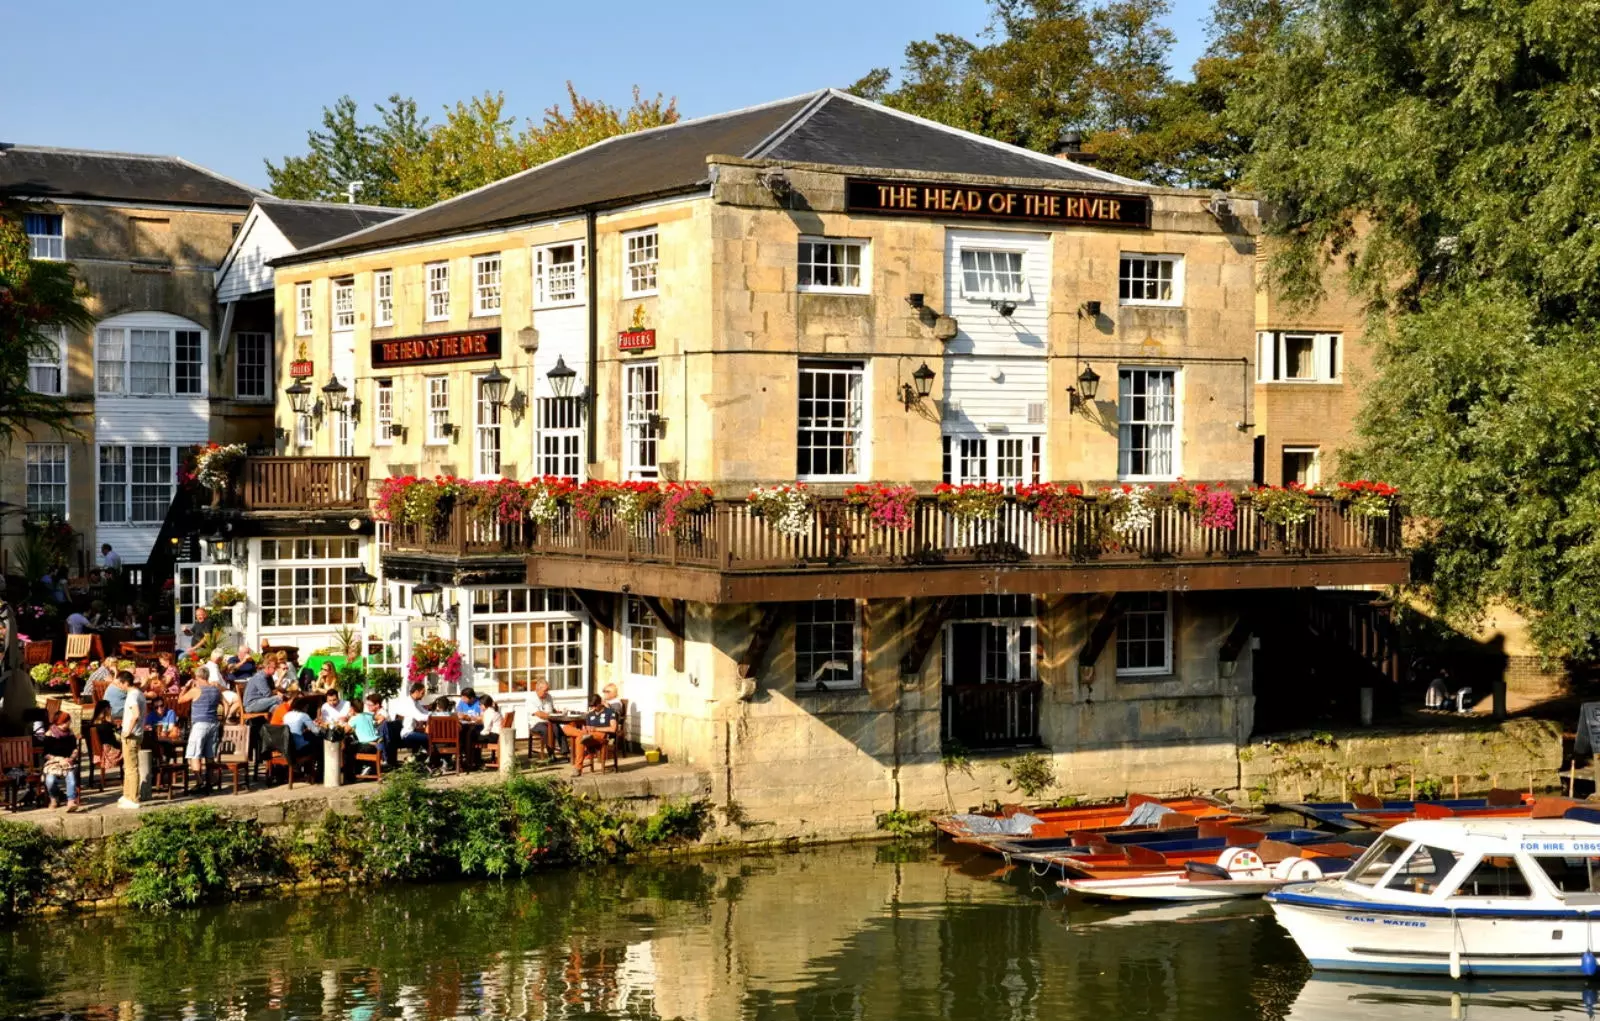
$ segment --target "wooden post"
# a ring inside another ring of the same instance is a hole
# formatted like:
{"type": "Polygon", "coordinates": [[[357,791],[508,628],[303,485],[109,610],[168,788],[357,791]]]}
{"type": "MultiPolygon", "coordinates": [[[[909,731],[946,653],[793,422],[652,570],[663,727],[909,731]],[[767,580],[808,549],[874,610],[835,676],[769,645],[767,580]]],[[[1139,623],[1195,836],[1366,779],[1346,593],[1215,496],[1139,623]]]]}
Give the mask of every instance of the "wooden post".
{"type": "Polygon", "coordinates": [[[1498,774],[1493,772],[1489,774],[1490,788],[1492,790],[1498,788],[1498,774]]]}
{"type": "Polygon", "coordinates": [[[1568,798],[1575,798],[1575,786],[1576,758],[1569,763],[1568,776],[1568,798]]]}
{"type": "Polygon", "coordinates": [[[1349,802],[1348,787],[1348,778],[1342,775],[1341,778],[1341,791],[1340,798],[1341,802],[1349,802]]]}
{"type": "Polygon", "coordinates": [[[1460,798],[1460,781],[1459,774],[1455,774],[1453,780],[1453,796],[1456,800],[1460,798]]]}
{"type": "Polygon", "coordinates": [[[1412,771],[1409,778],[1409,800],[1415,802],[1416,798],[1416,783],[1414,770],[1412,771]]]}

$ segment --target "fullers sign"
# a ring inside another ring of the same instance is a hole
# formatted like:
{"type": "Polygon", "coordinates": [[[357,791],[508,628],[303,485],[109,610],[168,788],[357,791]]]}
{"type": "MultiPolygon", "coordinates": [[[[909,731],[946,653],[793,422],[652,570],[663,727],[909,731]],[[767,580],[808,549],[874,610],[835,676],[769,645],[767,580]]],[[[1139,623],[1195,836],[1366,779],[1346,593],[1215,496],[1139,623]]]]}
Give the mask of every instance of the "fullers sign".
{"type": "Polygon", "coordinates": [[[373,367],[389,367],[413,364],[432,364],[492,359],[501,357],[501,330],[496,328],[472,332],[431,335],[389,340],[376,340],[371,342],[371,361],[373,367]]]}
{"type": "Polygon", "coordinates": [[[846,182],[846,210],[852,212],[1000,220],[1069,225],[1093,225],[1117,228],[1149,228],[1151,213],[1150,199],[1144,196],[981,186],[850,178],[846,182]]]}

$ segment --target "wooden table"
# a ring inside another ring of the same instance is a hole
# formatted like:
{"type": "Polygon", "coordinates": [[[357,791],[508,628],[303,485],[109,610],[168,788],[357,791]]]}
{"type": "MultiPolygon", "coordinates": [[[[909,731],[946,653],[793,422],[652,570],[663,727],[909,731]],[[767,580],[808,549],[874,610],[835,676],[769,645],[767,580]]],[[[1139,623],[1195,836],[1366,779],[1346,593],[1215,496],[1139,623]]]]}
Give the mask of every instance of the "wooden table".
{"type": "Polygon", "coordinates": [[[148,659],[154,658],[155,653],[154,648],[155,642],[151,640],[124,640],[119,643],[119,656],[136,656],[148,659]]]}

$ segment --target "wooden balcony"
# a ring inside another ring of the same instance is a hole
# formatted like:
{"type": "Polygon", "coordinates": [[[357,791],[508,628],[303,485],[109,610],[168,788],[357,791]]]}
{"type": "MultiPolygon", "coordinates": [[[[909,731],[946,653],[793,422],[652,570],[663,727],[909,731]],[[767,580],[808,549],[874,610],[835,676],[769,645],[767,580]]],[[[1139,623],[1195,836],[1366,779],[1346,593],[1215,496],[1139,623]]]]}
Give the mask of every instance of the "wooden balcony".
{"type": "Polygon", "coordinates": [[[874,525],[866,509],[835,500],[819,500],[802,535],[783,534],[741,501],[720,500],[688,516],[676,532],[663,533],[655,512],[628,524],[605,512],[585,522],[568,506],[549,524],[485,522],[463,513],[450,514],[434,528],[405,525],[391,527],[386,551],[447,557],[526,554],[528,584],[653,595],[707,602],[747,603],[832,598],[894,598],[985,593],[1145,591],[1175,589],[1288,588],[1323,585],[1392,584],[1406,581],[1408,561],[1401,548],[1399,511],[1383,518],[1361,517],[1329,498],[1317,498],[1311,520],[1287,528],[1262,520],[1248,500],[1238,502],[1233,528],[1207,528],[1181,507],[1158,508],[1152,526],[1124,536],[1110,528],[1109,510],[1085,501],[1068,522],[1040,523],[1028,508],[1009,500],[994,520],[960,520],[931,497],[916,500],[909,530],[874,525]]]}
{"type": "Polygon", "coordinates": [[[243,463],[227,501],[245,511],[318,511],[341,510],[367,511],[370,507],[368,493],[369,459],[365,457],[267,457],[248,457],[243,463]]]}

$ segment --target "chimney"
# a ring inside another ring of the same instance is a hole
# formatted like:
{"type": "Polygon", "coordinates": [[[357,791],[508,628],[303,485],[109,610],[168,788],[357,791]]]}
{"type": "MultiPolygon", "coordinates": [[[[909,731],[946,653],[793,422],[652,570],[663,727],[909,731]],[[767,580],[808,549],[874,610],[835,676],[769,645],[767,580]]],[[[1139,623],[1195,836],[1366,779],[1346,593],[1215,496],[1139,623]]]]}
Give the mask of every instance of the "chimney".
{"type": "Polygon", "coordinates": [[[1082,133],[1076,129],[1068,128],[1062,131],[1057,141],[1050,149],[1050,154],[1060,159],[1083,163],[1093,163],[1097,157],[1093,154],[1084,152],[1082,147],[1083,139],[1082,133]]]}

